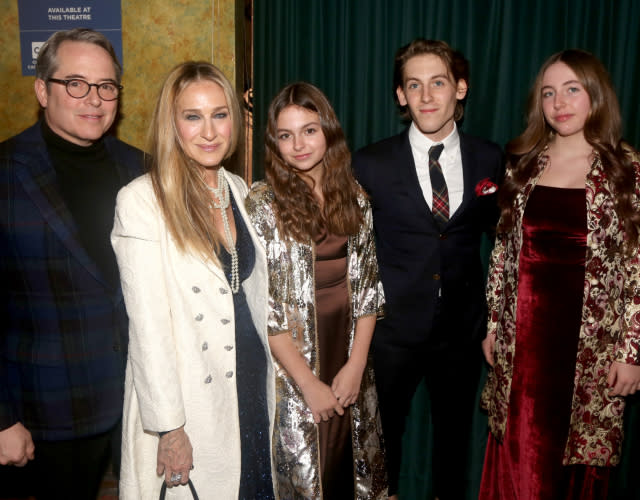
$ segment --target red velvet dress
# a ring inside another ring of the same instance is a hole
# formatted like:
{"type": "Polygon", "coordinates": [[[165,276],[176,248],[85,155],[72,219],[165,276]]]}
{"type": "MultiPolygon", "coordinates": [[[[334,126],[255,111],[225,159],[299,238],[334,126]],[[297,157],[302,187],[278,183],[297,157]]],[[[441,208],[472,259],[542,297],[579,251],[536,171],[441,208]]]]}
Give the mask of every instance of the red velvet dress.
{"type": "Polygon", "coordinates": [[[506,432],[502,444],[489,435],[479,499],[517,500],[606,499],[609,469],[581,465],[563,466],[562,461],[570,421],[573,386],[583,298],[586,245],[586,205],[584,189],[566,189],[537,185],[531,194],[525,210],[522,227],[522,247],[520,255],[516,328],[516,346],[506,432]]]}

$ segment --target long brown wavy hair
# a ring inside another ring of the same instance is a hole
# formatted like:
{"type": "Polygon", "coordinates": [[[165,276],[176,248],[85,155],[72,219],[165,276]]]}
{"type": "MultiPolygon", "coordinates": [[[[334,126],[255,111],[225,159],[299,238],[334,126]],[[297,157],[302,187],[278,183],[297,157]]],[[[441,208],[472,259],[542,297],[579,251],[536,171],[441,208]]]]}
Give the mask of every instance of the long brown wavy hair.
{"type": "Polygon", "coordinates": [[[229,158],[234,152],[238,144],[242,117],[236,95],[232,85],[219,68],[209,63],[189,61],[177,65],[168,75],[161,89],[152,118],[147,139],[150,158],[147,164],[156,196],[159,202],[165,223],[178,248],[183,251],[190,250],[199,255],[217,262],[216,253],[219,249],[221,237],[214,227],[209,207],[210,195],[203,181],[202,167],[193,162],[185,152],[176,125],[177,102],[182,92],[192,83],[202,81],[210,81],[220,86],[224,93],[232,122],[232,134],[229,147],[224,159],[229,158]]]}
{"type": "Polygon", "coordinates": [[[282,235],[291,237],[298,241],[303,242],[325,230],[337,235],[351,235],[356,234],[363,220],[357,197],[363,192],[351,173],[351,157],[342,129],[335,113],[326,96],[314,85],[304,82],[297,82],[284,87],[272,100],[268,112],[268,120],[265,138],[265,178],[274,191],[274,207],[278,228],[282,235]],[[303,173],[297,172],[285,162],[278,148],[277,123],[278,116],[287,106],[298,106],[318,114],[322,132],[325,138],[327,149],[323,158],[324,170],[321,186],[325,205],[321,208],[311,188],[303,178],[303,173]]]}
{"type": "Polygon", "coordinates": [[[618,100],[608,73],[604,66],[594,55],[579,49],[568,49],[552,55],[542,66],[536,78],[528,98],[527,125],[523,133],[506,146],[508,165],[511,170],[500,190],[499,200],[502,216],[498,229],[498,233],[505,233],[513,229],[515,214],[513,204],[515,198],[530,178],[538,173],[538,156],[552,141],[556,133],[545,120],[542,108],[542,82],[545,71],[552,65],[558,62],[566,64],[576,75],[590,97],[591,109],[584,126],[584,135],[586,140],[600,157],[605,174],[612,187],[616,212],[623,225],[631,249],[638,246],[640,215],[633,207],[632,201],[635,184],[634,168],[624,149],[625,145],[622,139],[622,122],[618,100]]]}

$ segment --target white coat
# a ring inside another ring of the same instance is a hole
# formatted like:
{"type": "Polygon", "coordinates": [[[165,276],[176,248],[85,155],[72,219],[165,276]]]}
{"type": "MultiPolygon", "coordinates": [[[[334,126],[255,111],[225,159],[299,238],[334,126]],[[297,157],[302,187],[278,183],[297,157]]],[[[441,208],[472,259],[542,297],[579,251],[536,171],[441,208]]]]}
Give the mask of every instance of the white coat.
{"type": "MultiPolygon", "coordinates": [[[[145,175],[133,181],[118,193],[115,222],[111,238],[118,262],[125,301],[130,321],[128,362],[126,372],[120,488],[120,498],[130,500],[157,500],[164,477],[156,475],[158,431],[168,431],[184,426],[193,448],[194,468],[190,474],[200,499],[237,500],[241,467],[240,439],[235,370],[235,327],[233,299],[229,284],[222,269],[211,262],[178,250],[164,222],[149,176],[145,175]]],[[[267,395],[271,436],[275,409],[274,372],[266,332],[268,293],[266,256],[243,207],[248,187],[240,177],[224,172],[255,246],[256,262],[251,275],[243,284],[256,329],[263,342],[268,360],[267,395]]],[[[185,485],[167,489],[167,498],[191,498],[191,494],[185,485]]]]}

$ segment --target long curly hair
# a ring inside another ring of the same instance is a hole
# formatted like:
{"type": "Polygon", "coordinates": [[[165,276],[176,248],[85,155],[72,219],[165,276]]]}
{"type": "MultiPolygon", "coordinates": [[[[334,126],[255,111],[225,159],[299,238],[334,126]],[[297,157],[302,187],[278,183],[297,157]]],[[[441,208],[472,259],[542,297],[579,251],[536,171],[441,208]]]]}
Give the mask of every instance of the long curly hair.
{"type": "Polygon", "coordinates": [[[224,159],[230,158],[238,146],[242,118],[237,97],[232,85],[219,68],[209,63],[190,61],[177,65],[168,75],[161,89],[151,121],[147,139],[150,155],[147,164],[156,196],[159,202],[165,223],[178,248],[183,251],[190,250],[217,263],[216,254],[220,246],[221,236],[214,227],[209,208],[210,195],[203,182],[202,168],[189,159],[177,130],[176,119],[176,108],[179,97],[190,84],[201,81],[210,81],[220,86],[224,92],[232,124],[232,134],[229,147],[224,159]]]}
{"type": "Polygon", "coordinates": [[[326,96],[314,85],[304,82],[297,82],[286,86],[276,95],[269,106],[267,127],[265,137],[265,176],[274,193],[274,208],[278,229],[282,235],[291,237],[297,241],[304,242],[325,230],[336,235],[355,235],[364,219],[358,203],[358,196],[364,193],[352,175],[351,166],[351,157],[342,129],[335,113],[326,96]],[[277,120],[281,112],[288,106],[298,106],[318,114],[322,132],[325,138],[327,148],[323,160],[324,173],[321,188],[325,204],[321,207],[307,181],[303,178],[304,174],[296,171],[285,162],[278,148],[277,120]]]}
{"type": "Polygon", "coordinates": [[[566,64],[575,74],[590,97],[591,109],[584,126],[585,139],[600,157],[606,175],[614,193],[615,210],[624,228],[630,248],[636,248],[638,243],[640,215],[633,207],[633,196],[635,185],[634,169],[631,160],[625,152],[625,145],[622,139],[622,123],[619,105],[609,74],[601,62],[591,53],[578,49],[568,49],[552,55],[542,66],[536,78],[528,97],[527,116],[527,125],[523,133],[506,146],[508,164],[510,171],[500,191],[499,200],[502,216],[498,229],[498,233],[506,233],[513,228],[515,214],[513,204],[515,198],[530,178],[538,173],[538,156],[553,140],[556,132],[545,120],[542,107],[542,83],[545,71],[552,65],[558,62],[566,64]]]}

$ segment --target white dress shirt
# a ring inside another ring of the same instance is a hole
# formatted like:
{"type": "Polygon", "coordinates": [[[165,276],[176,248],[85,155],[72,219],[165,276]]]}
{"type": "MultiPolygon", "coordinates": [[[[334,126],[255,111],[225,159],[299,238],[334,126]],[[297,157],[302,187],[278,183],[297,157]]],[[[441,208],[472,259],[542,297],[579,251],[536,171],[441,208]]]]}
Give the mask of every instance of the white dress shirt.
{"type": "Polygon", "coordinates": [[[429,207],[432,208],[432,189],[429,171],[429,150],[433,145],[442,143],[444,148],[438,160],[440,164],[447,186],[449,201],[449,213],[450,218],[460,206],[463,198],[464,184],[460,145],[460,139],[455,122],[452,132],[440,142],[434,142],[428,138],[412,123],[409,130],[409,139],[419,182],[424,197],[429,207]]]}

